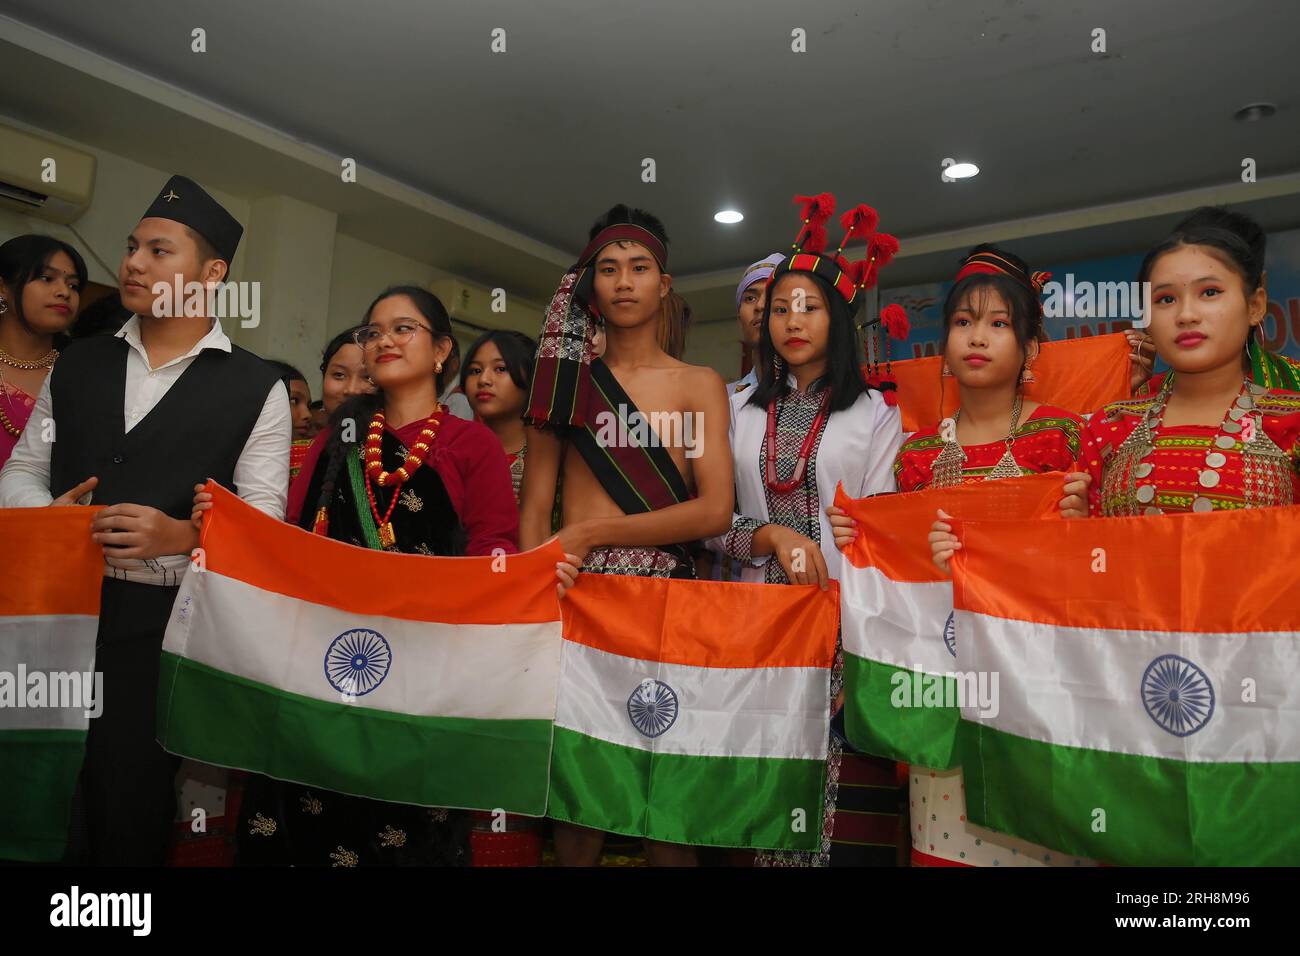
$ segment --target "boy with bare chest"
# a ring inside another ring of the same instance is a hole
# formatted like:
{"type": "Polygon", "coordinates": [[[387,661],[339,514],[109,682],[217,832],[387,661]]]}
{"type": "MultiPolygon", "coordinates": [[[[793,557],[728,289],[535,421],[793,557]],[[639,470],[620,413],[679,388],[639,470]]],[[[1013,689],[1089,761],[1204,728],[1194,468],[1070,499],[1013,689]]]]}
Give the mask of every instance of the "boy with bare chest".
{"type": "MultiPolygon", "coordinates": [[[[620,205],[614,207],[592,227],[589,244],[566,277],[546,313],[526,418],[539,428],[531,429],[521,497],[521,547],[533,548],[551,536],[551,516],[557,485],[562,475],[560,542],[567,553],[581,559],[583,572],[659,577],[695,577],[687,545],[728,529],[732,518],[733,480],[728,434],[729,410],[724,383],[712,369],[688,365],[667,355],[657,344],[657,327],[661,303],[672,285],[667,270],[667,236],[655,216],[620,205]],[[590,339],[602,320],[607,341],[603,357],[594,359],[590,339]]],[[[593,865],[598,859],[604,833],[556,821],[556,851],[562,865],[593,865]]],[[[647,855],[652,863],[684,865],[694,863],[694,849],[647,841],[647,855]]]]}

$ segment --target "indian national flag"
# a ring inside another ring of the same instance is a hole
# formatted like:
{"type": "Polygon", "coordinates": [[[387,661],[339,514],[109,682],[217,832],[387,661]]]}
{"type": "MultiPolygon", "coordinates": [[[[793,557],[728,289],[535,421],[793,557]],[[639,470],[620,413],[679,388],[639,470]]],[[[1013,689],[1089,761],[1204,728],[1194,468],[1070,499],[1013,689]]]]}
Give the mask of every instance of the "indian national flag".
{"type": "Polygon", "coordinates": [[[205,518],[200,559],[182,583],[164,641],[159,692],[159,741],[168,751],[213,764],[260,772],[271,777],[399,803],[507,811],[533,815],[544,813],[562,629],[553,568],[562,555],[557,545],[503,557],[441,558],[375,552],[322,538],[273,520],[210,481],[215,503],[205,518]]]}
{"type": "Polygon", "coordinates": [[[1123,865],[1300,865],[1300,622],[1295,556],[1300,533],[1300,508],[1270,508],[1237,512],[1062,521],[1046,536],[1039,522],[964,522],[953,573],[962,665],[1000,675],[997,712],[983,718],[965,709],[959,751],[965,774],[968,813],[971,821],[1068,851],[1123,865]]]}
{"type": "Polygon", "coordinates": [[[94,680],[94,663],[104,557],[89,535],[94,507],[0,509],[0,646],[0,860],[57,861],[64,854],[72,797],[83,760],[89,721],[102,705],[94,680]]]}
{"type": "Polygon", "coordinates": [[[550,816],[599,829],[675,843],[764,848],[814,849],[819,846],[829,719],[829,677],[835,646],[838,598],[834,588],[652,579],[590,574],[566,594],[564,647],[552,769],[550,816]]]}
{"type": "Polygon", "coordinates": [[[846,734],[857,749],[939,770],[951,768],[958,720],[957,645],[954,627],[951,581],[932,562],[928,534],[940,508],[950,515],[968,518],[1056,518],[1064,476],[1051,473],[1020,478],[976,482],[952,487],[852,500],[837,488],[836,504],[858,520],[859,535],[846,552],[841,582],[846,734]]]}

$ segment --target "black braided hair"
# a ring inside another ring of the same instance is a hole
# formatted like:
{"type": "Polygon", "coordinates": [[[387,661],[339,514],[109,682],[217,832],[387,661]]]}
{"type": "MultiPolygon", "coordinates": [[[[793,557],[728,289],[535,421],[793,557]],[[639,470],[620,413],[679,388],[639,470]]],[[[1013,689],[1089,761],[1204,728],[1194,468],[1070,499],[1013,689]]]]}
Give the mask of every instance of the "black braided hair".
{"type": "Polygon", "coordinates": [[[310,520],[323,508],[328,509],[335,495],[339,474],[346,462],[346,457],[354,447],[365,440],[365,433],[376,411],[382,407],[382,393],[356,395],[346,400],[335,410],[330,420],[331,433],[322,454],[327,461],[316,506],[311,513],[310,520]],[[348,442],[343,441],[343,425],[349,418],[354,422],[354,441],[348,442]]]}

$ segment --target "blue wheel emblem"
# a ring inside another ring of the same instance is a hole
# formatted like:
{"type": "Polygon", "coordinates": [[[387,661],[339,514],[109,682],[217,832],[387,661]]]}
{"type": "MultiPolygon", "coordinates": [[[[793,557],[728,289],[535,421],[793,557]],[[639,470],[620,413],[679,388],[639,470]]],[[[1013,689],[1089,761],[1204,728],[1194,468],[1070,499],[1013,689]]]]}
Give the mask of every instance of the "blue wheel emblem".
{"type": "Polygon", "coordinates": [[[663,734],[674,724],[679,711],[677,694],[666,684],[656,679],[648,679],[641,682],[632,693],[627,702],[629,718],[637,731],[647,738],[655,738],[663,734]]]}
{"type": "Polygon", "coordinates": [[[390,645],[382,635],[368,628],[357,628],[341,634],[332,641],[325,654],[324,665],[325,675],[330,685],[343,694],[351,696],[362,696],[374,690],[387,676],[391,665],[392,655],[390,645]]]}
{"type": "Polygon", "coordinates": [[[943,634],[943,639],[949,653],[955,658],[957,657],[955,634],[955,611],[950,613],[945,624],[943,634]]]}
{"type": "Polygon", "coordinates": [[[1202,729],[1213,715],[1215,701],[1214,690],[1208,677],[1200,667],[1185,658],[1171,654],[1165,654],[1154,659],[1146,668],[1141,681],[1143,702],[1147,712],[1162,729],[1176,736],[1186,737],[1202,729]]]}

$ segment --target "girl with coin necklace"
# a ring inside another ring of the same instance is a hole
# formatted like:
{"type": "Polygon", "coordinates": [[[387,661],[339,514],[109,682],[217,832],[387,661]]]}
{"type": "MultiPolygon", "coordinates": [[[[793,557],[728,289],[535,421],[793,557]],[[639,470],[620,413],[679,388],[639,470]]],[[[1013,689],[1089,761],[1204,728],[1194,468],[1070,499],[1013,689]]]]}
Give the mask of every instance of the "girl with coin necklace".
{"type": "Polygon", "coordinates": [[[1253,382],[1252,367],[1261,358],[1252,340],[1267,311],[1267,295],[1264,284],[1264,233],[1257,223],[1243,215],[1213,208],[1198,209],[1145,257],[1138,278],[1151,283],[1150,331],[1159,356],[1171,369],[1154,395],[1112,404],[1093,416],[1086,431],[1085,471],[1067,476],[1061,512],[1068,517],[1156,514],[1289,505],[1300,501],[1300,393],[1253,382]]]}

